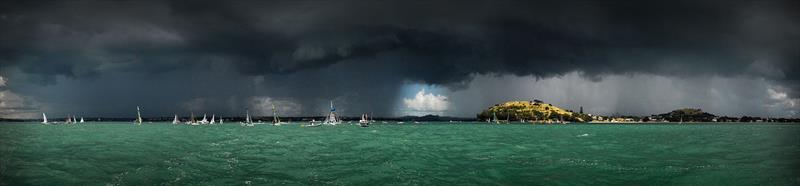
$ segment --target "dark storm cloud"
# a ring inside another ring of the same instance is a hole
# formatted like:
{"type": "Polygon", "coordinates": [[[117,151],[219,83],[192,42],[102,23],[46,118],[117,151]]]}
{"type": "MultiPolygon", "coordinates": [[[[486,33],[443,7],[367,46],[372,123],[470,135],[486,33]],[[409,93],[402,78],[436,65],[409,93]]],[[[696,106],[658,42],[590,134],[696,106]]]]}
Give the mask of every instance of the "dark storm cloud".
{"type": "MultiPolygon", "coordinates": [[[[578,70],[586,77],[599,80],[606,74],[642,73],[682,77],[703,75],[750,76],[769,79],[786,88],[792,97],[798,97],[800,70],[800,14],[798,1],[675,1],[653,2],[629,1],[457,1],[269,1],[68,1],[64,2],[4,1],[0,6],[0,68],[17,70],[28,75],[24,81],[41,84],[53,84],[59,76],[89,80],[104,73],[129,72],[151,74],[184,74],[176,71],[232,67],[239,75],[268,77],[267,82],[282,81],[271,85],[294,89],[298,94],[273,92],[288,97],[319,98],[337,96],[332,93],[367,89],[346,86],[347,82],[361,82],[359,78],[368,78],[383,97],[393,95],[401,84],[410,81],[444,85],[455,88],[465,87],[475,74],[510,74],[522,76],[549,77],[578,70]],[[358,74],[366,71],[376,73],[372,76],[337,77],[342,83],[325,81],[339,74],[358,74]],[[309,91],[313,88],[328,86],[334,84],[324,93],[309,91]],[[294,78],[282,80],[277,74],[294,78]],[[324,73],[333,67],[337,73],[324,73]]],[[[382,96],[362,95],[368,100],[380,100],[382,96]]],[[[209,84],[228,82],[209,79],[209,84]]]]}

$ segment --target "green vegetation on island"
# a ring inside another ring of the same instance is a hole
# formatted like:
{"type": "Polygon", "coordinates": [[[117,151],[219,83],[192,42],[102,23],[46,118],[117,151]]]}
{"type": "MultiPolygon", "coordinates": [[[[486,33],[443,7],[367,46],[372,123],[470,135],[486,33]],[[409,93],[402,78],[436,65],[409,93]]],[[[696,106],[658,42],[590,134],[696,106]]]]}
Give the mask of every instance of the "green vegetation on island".
{"type": "Polygon", "coordinates": [[[538,100],[532,101],[512,101],[492,106],[476,115],[479,121],[493,120],[496,118],[503,121],[530,121],[534,122],[539,121],[558,121],[581,122],[587,122],[592,120],[591,116],[582,112],[576,113],[570,110],[563,109],[538,100]]]}
{"type": "Polygon", "coordinates": [[[678,122],[715,122],[717,117],[718,116],[705,112],[700,109],[692,108],[683,108],[666,113],[652,116],[650,119],[659,121],[678,122]]]}

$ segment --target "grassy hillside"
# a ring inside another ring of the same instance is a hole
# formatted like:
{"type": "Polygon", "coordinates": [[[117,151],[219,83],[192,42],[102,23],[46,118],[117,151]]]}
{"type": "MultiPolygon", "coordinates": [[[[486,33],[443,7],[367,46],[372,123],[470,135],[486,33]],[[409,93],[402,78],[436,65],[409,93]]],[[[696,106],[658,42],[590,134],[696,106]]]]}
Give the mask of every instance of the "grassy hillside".
{"type": "Polygon", "coordinates": [[[492,106],[478,114],[477,113],[477,118],[482,121],[488,119],[492,119],[494,113],[499,120],[506,120],[517,121],[522,119],[530,121],[532,120],[541,121],[548,121],[546,120],[554,121],[562,118],[567,121],[580,122],[590,121],[590,117],[585,114],[573,113],[572,111],[560,108],[550,104],[538,101],[512,101],[492,106]]]}

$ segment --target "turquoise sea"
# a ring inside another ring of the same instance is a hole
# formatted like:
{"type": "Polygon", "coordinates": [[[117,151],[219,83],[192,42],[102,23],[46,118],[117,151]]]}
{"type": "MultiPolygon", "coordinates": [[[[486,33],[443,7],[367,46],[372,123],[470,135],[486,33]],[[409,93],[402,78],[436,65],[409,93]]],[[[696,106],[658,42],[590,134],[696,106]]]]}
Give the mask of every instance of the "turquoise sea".
{"type": "Polygon", "coordinates": [[[310,128],[297,125],[243,127],[238,124],[192,126],[157,123],[136,126],[126,123],[90,123],[75,125],[42,125],[34,123],[0,123],[0,185],[522,185],[800,185],[800,124],[617,124],[543,125],[491,125],[480,123],[375,124],[367,129],[352,125],[314,127],[310,128]]]}

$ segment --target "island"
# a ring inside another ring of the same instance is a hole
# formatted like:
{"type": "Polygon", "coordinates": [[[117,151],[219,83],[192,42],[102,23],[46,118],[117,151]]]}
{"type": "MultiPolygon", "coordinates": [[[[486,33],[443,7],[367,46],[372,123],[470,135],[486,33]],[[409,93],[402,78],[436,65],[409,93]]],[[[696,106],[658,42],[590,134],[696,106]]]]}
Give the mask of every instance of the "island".
{"type": "Polygon", "coordinates": [[[538,100],[531,101],[511,101],[495,105],[477,114],[478,121],[501,122],[509,122],[514,121],[527,122],[540,122],[544,123],[557,122],[588,122],[592,120],[591,115],[583,113],[582,108],[577,114],[571,110],[563,109],[548,103],[538,100]]]}

